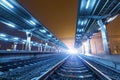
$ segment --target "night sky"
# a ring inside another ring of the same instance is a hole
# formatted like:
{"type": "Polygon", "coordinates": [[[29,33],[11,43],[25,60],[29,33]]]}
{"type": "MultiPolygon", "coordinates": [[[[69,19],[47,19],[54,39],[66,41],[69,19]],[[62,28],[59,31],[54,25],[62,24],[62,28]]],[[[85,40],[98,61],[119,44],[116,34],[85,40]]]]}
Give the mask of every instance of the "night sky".
{"type": "Polygon", "coordinates": [[[76,26],[77,14],[78,4],[78,0],[18,0],[22,6],[26,9],[36,18],[44,25],[54,34],[61,40],[66,44],[70,46],[71,47],[73,47],[74,43],[74,39],[76,26]]]}

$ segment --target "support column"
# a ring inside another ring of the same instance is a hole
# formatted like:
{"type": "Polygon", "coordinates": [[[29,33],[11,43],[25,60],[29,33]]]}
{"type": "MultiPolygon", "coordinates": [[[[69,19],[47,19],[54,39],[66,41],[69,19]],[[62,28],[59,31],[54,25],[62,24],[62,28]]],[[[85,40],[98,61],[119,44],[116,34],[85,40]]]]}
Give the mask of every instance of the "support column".
{"type": "Polygon", "coordinates": [[[90,39],[87,39],[88,51],[88,53],[91,53],[91,48],[90,39]]]}
{"type": "Polygon", "coordinates": [[[52,52],[55,52],[55,47],[53,45],[52,50],[52,52]]]}
{"type": "Polygon", "coordinates": [[[40,52],[40,46],[38,46],[38,52],[40,52]]]}
{"type": "Polygon", "coordinates": [[[47,52],[47,49],[48,43],[45,43],[44,52],[47,52]]]}
{"type": "Polygon", "coordinates": [[[108,45],[108,37],[106,28],[105,24],[103,24],[102,20],[98,20],[98,25],[100,26],[101,30],[103,43],[105,54],[110,54],[109,48],[108,45]]]}
{"type": "Polygon", "coordinates": [[[42,52],[42,44],[40,47],[40,52],[42,52]]]}
{"type": "Polygon", "coordinates": [[[17,47],[17,43],[15,42],[13,46],[13,50],[16,51],[17,47]]]}
{"type": "Polygon", "coordinates": [[[26,32],[27,39],[26,42],[25,50],[27,51],[31,51],[31,42],[30,44],[31,40],[32,34],[31,32],[26,32]]]}
{"type": "Polygon", "coordinates": [[[22,50],[24,50],[24,47],[25,43],[23,43],[22,46],[22,50]]]}
{"type": "Polygon", "coordinates": [[[51,47],[50,45],[49,52],[51,52],[51,47]]]}

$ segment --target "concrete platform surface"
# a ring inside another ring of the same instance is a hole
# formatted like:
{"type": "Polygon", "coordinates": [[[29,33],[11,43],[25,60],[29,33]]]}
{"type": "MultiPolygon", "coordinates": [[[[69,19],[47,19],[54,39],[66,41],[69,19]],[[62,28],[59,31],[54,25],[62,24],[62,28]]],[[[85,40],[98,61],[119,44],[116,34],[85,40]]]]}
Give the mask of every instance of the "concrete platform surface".
{"type": "Polygon", "coordinates": [[[103,55],[99,54],[100,55],[96,54],[98,55],[93,54],[95,55],[91,54],[85,54],[86,56],[86,58],[93,60],[91,61],[96,61],[97,63],[101,63],[102,64],[110,67],[116,70],[119,70],[120,73],[120,55],[107,55],[101,54],[103,55]]]}

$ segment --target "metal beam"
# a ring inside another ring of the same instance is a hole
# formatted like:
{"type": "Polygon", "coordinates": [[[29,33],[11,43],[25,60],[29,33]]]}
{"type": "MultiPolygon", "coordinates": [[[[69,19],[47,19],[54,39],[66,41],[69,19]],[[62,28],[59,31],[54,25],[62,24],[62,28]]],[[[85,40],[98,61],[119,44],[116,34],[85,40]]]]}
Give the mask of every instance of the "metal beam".
{"type": "Polygon", "coordinates": [[[111,16],[112,15],[107,14],[109,15],[100,16],[96,15],[84,16],[78,16],[78,18],[83,18],[94,19],[101,20],[99,19],[104,19],[111,16]]]}

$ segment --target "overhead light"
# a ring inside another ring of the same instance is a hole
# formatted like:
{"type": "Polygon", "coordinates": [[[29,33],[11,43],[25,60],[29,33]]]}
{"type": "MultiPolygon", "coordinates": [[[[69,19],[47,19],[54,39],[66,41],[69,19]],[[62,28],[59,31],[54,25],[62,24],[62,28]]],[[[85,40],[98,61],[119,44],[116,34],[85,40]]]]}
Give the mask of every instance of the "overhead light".
{"type": "Polygon", "coordinates": [[[77,32],[83,32],[85,30],[83,29],[77,29],[77,32]]]}
{"type": "Polygon", "coordinates": [[[102,28],[98,28],[99,32],[101,29],[102,28]]]}
{"type": "Polygon", "coordinates": [[[90,36],[89,38],[91,39],[93,37],[90,36]]]}
{"type": "Polygon", "coordinates": [[[116,15],[112,17],[107,20],[108,23],[114,20],[118,15],[116,15]]]}
{"type": "Polygon", "coordinates": [[[1,37],[6,37],[6,35],[4,34],[0,34],[1,37]]]}
{"type": "Polygon", "coordinates": [[[11,27],[15,28],[15,25],[11,23],[3,22],[5,24],[11,27]]]}
{"type": "Polygon", "coordinates": [[[48,43],[45,43],[46,46],[48,46],[48,43]]]}
{"type": "Polygon", "coordinates": [[[53,36],[49,34],[46,36],[51,37],[53,36]]]}
{"type": "Polygon", "coordinates": [[[90,0],[87,0],[86,9],[88,9],[90,2],[90,0]]]}
{"type": "Polygon", "coordinates": [[[82,35],[78,34],[76,36],[80,37],[82,35]]]}
{"type": "Polygon", "coordinates": [[[26,42],[26,40],[22,40],[22,43],[25,44],[26,42]]]}
{"type": "Polygon", "coordinates": [[[20,39],[16,37],[13,39],[17,40],[20,39]]]}
{"type": "Polygon", "coordinates": [[[39,43],[34,43],[37,45],[39,43]]]}
{"type": "Polygon", "coordinates": [[[51,38],[55,40],[57,39],[55,38],[51,38]]]}
{"type": "Polygon", "coordinates": [[[46,33],[46,30],[39,30],[43,33],[46,33]]]}
{"type": "Polygon", "coordinates": [[[91,34],[94,36],[96,33],[91,34]]]}
{"type": "Polygon", "coordinates": [[[82,26],[84,22],[82,20],[81,24],[82,26]]]}
{"type": "Polygon", "coordinates": [[[34,44],[31,44],[35,46],[36,46],[35,42],[34,44]]]}
{"type": "Polygon", "coordinates": [[[76,39],[80,39],[80,37],[76,37],[76,39]]]}
{"type": "Polygon", "coordinates": [[[26,34],[29,35],[29,34],[32,35],[32,33],[28,30],[26,30],[26,34]]]}
{"type": "Polygon", "coordinates": [[[8,0],[1,0],[0,4],[5,7],[8,8],[8,7],[13,8],[15,7],[7,1],[10,1],[8,0]]]}
{"type": "Polygon", "coordinates": [[[12,24],[8,23],[7,25],[14,28],[15,26],[12,24]]]}
{"type": "Polygon", "coordinates": [[[28,20],[24,19],[27,23],[33,26],[37,25],[36,24],[34,19],[28,20]]]}
{"type": "Polygon", "coordinates": [[[42,46],[42,44],[38,44],[41,46],[42,46]]]}
{"type": "Polygon", "coordinates": [[[79,26],[81,22],[79,18],[78,23],[79,26]]]}
{"type": "Polygon", "coordinates": [[[23,40],[23,42],[26,42],[26,40],[23,40]]]}
{"type": "Polygon", "coordinates": [[[32,40],[30,43],[33,44],[32,40]]]}
{"type": "Polygon", "coordinates": [[[4,40],[8,41],[8,39],[6,37],[4,40]]]}
{"type": "Polygon", "coordinates": [[[36,25],[36,23],[34,21],[30,20],[30,22],[32,25],[36,25]]]}

